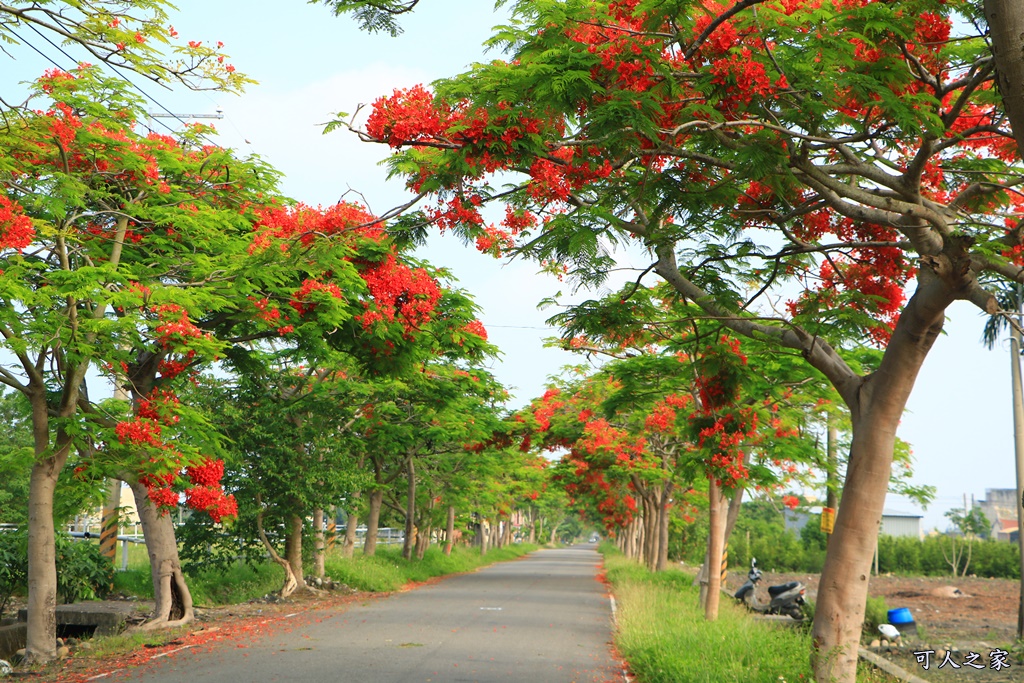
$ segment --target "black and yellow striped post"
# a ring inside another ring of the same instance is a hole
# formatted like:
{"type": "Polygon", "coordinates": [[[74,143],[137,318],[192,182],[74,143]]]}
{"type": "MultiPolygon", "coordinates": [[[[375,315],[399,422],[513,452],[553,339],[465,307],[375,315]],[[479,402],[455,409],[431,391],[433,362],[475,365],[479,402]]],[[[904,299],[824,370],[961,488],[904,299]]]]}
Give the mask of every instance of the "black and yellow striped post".
{"type": "Polygon", "coordinates": [[[120,479],[111,479],[103,509],[101,526],[100,545],[101,554],[110,559],[111,563],[115,562],[117,538],[119,531],[119,516],[121,485],[120,479]]]}
{"type": "Polygon", "coordinates": [[[327,552],[331,550],[335,544],[337,535],[336,522],[337,513],[335,507],[330,507],[327,512],[329,518],[327,522],[326,535],[326,546],[327,552]]]}
{"type": "Polygon", "coordinates": [[[720,585],[724,588],[726,585],[728,562],[728,543],[724,544],[721,559],[721,575],[720,579],[721,583],[720,585]]]}

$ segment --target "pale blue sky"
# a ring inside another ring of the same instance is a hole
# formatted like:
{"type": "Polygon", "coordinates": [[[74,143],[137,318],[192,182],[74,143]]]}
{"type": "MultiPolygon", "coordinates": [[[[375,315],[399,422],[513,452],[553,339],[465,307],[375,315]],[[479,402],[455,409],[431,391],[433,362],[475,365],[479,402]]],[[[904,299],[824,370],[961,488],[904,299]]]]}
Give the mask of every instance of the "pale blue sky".
{"type": "MultiPolygon", "coordinates": [[[[378,162],[389,150],[361,143],[345,131],[322,137],[317,126],[338,111],[350,111],[392,90],[454,74],[475,62],[498,56],[484,54],[480,45],[490,35],[489,28],[502,20],[487,1],[428,0],[416,13],[403,19],[405,33],[399,38],[361,33],[349,18],[335,18],[326,8],[296,0],[258,1],[223,0],[182,0],[172,22],[183,38],[223,42],[236,67],[261,82],[239,97],[215,94],[169,93],[151,85],[144,88],[175,113],[209,113],[222,108],[226,118],[217,123],[223,145],[262,155],[285,174],[284,192],[311,205],[333,203],[348,189],[361,192],[375,212],[383,212],[405,197],[399,183],[388,184],[378,162]]],[[[962,504],[962,494],[984,498],[985,489],[1014,487],[1008,353],[1004,345],[991,352],[980,346],[981,316],[967,303],[950,308],[951,323],[927,360],[899,434],[915,448],[917,481],[938,486],[938,498],[926,514],[926,525],[946,527],[942,512],[962,504]]],[[[495,369],[500,380],[515,388],[517,405],[540,393],[546,377],[577,358],[563,352],[542,348],[543,321],[550,313],[536,312],[536,302],[558,290],[561,284],[525,263],[503,265],[451,240],[436,240],[422,254],[436,265],[448,266],[484,308],[481,318],[505,356],[495,369]]],[[[0,56],[0,85],[35,77],[44,62],[19,49],[16,63],[0,56]]],[[[911,504],[890,499],[887,506],[911,512],[911,504]]]]}

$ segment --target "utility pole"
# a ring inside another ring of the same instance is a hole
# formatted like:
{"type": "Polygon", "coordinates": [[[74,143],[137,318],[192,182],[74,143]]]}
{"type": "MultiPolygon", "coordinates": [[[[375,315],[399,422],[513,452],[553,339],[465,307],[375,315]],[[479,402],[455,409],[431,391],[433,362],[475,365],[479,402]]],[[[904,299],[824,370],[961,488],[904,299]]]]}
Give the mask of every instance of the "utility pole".
{"type": "Polygon", "coordinates": [[[1021,578],[1018,607],[1017,640],[1024,638],[1024,532],[1024,480],[1024,386],[1022,382],[1020,360],[1022,341],[1020,326],[1022,321],[1021,310],[1021,287],[1017,287],[1017,321],[1011,321],[1011,369],[1016,477],[1016,502],[1018,525],[1018,543],[1020,548],[1021,578]]]}

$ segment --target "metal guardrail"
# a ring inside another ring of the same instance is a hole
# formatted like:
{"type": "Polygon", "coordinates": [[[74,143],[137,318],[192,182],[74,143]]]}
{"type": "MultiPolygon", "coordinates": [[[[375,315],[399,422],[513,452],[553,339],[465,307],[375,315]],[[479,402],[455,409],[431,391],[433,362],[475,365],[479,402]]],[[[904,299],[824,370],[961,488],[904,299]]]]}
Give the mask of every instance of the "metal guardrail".
{"type": "MultiPolygon", "coordinates": [[[[117,540],[121,542],[121,552],[122,562],[121,571],[127,571],[128,567],[128,543],[138,543],[145,544],[145,537],[124,535],[118,535],[117,540]]],[[[68,535],[74,538],[80,538],[88,540],[94,539],[99,540],[100,536],[87,531],[83,532],[68,532],[68,535]]]]}

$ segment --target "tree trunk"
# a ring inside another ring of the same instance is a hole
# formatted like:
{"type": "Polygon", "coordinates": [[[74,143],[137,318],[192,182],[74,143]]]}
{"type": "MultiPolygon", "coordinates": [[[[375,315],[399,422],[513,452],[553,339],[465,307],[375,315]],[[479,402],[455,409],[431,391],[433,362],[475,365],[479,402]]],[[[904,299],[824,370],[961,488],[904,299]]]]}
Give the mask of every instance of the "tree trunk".
{"type": "Polygon", "coordinates": [[[432,530],[431,527],[426,527],[417,530],[415,548],[415,555],[417,560],[422,560],[426,551],[429,547],[432,530]]]}
{"type": "Polygon", "coordinates": [[[285,556],[291,568],[297,586],[296,591],[306,588],[304,576],[302,552],[303,520],[299,515],[292,514],[289,519],[289,529],[285,537],[285,556]]]}
{"type": "Polygon", "coordinates": [[[141,628],[145,630],[176,627],[191,622],[194,618],[192,599],[180,565],[172,517],[167,512],[156,507],[149,498],[147,487],[134,476],[124,475],[135,496],[136,506],[142,527],[151,567],[151,574],[154,590],[155,607],[152,617],[141,628]]]}
{"type": "Polygon", "coordinates": [[[642,497],[643,505],[643,524],[644,528],[643,543],[643,562],[651,571],[655,571],[656,565],[657,543],[658,539],[657,526],[657,507],[649,491],[645,491],[642,497]]]}
{"type": "MultiPolygon", "coordinates": [[[[354,548],[357,537],[358,517],[358,507],[354,502],[347,514],[346,519],[346,530],[342,547],[342,556],[346,558],[352,558],[354,554],[354,548]]],[[[357,500],[362,494],[357,493],[352,497],[357,500]]]]}
{"type": "Polygon", "coordinates": [[[376,550],[379,522],[383,498],[383,491],[378,489],[371,492],[369,496],[369,504],[367,524],[367,529],[363,551],[365,556],[374,556],[376,550]]]}
{"type": "Polygon", "coordinates": [[[1024,8],[1018,0],[984,0],[984,14],[989,27],[989,35],[996,67],[996,82],[1018,146],[1018,156],[1024,156],[1024,37],[1024,8]]]}
{"type": "Polygon", "coordinates": [[[493,524],[489,524],[489,532],[490,536],[488,540],[488,546],[491,548],[500,547],[501,535],[501,526],[502,522],[496,518],[493,524]]]}
{"type": "Polygon", "coordinates": [[[33,464],[30,477],[28,535],[28,620],[26,636],[26,656],[29,663],[42,663],[56,658],[56,618],[57,580],[55,562],[55,532],[53,520],[53,499],[56,482],[67,455],[66,449],[62,458],[52,457],[33,464]]]}
{"type": "Polygon", "coordinates": [[[325,568],[326,538],[324,528],[324,512],[322,508],[316,508],[313,515],[314,531],[314,576],[322,580],[325,576],[325,568]]]}
{"type": "Polygon", "coordinates": [[[859,640],[864,614],[871,565],[890,477],[896,431],[921,365],[942,328],[946,309],[959,288],[949,284],[949,280],[963,277],[964,267],[956,261],[956,254],[943,254],[939,257],[929,257],[918,276],[918,288],[903,311],[877,371],[861,381],[858,390],[844,396],[851,410],[853,434],[845,484],[832,538],[820,581],[813,630],[812,658],[816,680],[820,682],[855,683],[859,640]]]}
{"type": "Polygon", "coordinates": [[[405,515],[405,527],[402,553],[402,557],[407,560],[411,560],[413,553],[415,529],[414,521],[415,517],[416,504],[415,500],[416,494],[416,489],[415,466],[413,457],[409,456],[406,463],[407,481],[407,495],[405,515]]]}
{"type": "Polygon", "coordinates": [[[556,543],[557,527],[552,526],[550,533],[549,545],[553,545],[556,543]]]}
{"type": "Polygon", "coordinates": [[[658,546],[658,554],[656,564],[656,571],[663,571],[667,568],[668,562],[668,547],[671,498],[673,487],[671,483],[667,483],[664,487],[661,494],[661,499],[658,512],[658,533],[659,537],[658,546]]]}
{"type": "Polygon", "coordinates": [[[709,477],[709,526],[707,580],[707,592],[705,604],[705,618],[709,621],[715,621],[718,616],[720,598],[721,578],[720,567],[724,544],[726,517],[724,507],[725,499],[720,487],[714,479],[709,477]]]}
{"type": "Polygon", "coordinates": [[[263,521],[264,512],[258,492],[256,498],[257,505],[259,509],[256,516],[256,526],[258,535],[273,561],[283,568],[285,575],[284,583],[280,593],[282,597],[287,597],[293,593],[298,587],[298,582],[288,560],[280,556],[274,546],[269,540],[265,532],[263,521]]]}
{"type": "Polygon", "coordinates": [[[446,556],[450,556],[453,548],[455,525],[455,506],[449,505],[447,509],[447,515],[445,535],[445,544],[444,553],[446,556]]]}

